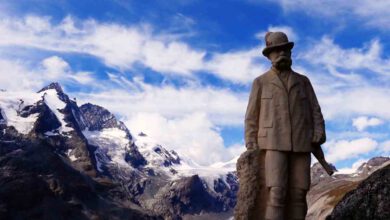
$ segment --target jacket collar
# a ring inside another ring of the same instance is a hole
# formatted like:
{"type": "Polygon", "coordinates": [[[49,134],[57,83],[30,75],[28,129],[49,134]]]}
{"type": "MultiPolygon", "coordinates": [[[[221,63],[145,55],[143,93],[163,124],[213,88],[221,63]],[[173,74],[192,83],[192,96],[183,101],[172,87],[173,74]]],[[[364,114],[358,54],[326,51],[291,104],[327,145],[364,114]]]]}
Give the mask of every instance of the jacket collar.
{"type": "MultiPolygon", "coordinates": [[[[285,88],[282,82],[278,76],[279,75],[277,75],[280,71],[273,67],[272,67],[270,71],[271,71],[270,75],[271,77],[270,81],[275,85],[281,88],[281,89],[285,89],[285,88]]],[[[293,87],[299,83],[299,78],[297,74],[292,70],[290,70],[290,75],[288,80],[287,91],[290,91],[292,87],[293,87]]]]}

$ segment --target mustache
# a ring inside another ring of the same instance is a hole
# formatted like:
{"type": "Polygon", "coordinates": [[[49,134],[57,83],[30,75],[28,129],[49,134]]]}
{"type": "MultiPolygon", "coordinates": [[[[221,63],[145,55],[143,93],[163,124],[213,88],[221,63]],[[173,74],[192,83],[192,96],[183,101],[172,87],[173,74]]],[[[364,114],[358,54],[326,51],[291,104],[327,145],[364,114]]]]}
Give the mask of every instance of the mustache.
{"type": "Polygon", "coordinates": [[[276,60],[271,63],[275,64],[279,63],[283,61],[291,62],[291,58],[290,58],[286,56],[279,56],[276,60]]]}
{"type": "Polygon", "coordinates": [[[272,65],[276,67],[278,69],[286,69],[290,67],[291,67],[292,63],[292,59],[289,57],[285,56],[281,56],[277,58],[277,59],[272,62],[272,65]]]}

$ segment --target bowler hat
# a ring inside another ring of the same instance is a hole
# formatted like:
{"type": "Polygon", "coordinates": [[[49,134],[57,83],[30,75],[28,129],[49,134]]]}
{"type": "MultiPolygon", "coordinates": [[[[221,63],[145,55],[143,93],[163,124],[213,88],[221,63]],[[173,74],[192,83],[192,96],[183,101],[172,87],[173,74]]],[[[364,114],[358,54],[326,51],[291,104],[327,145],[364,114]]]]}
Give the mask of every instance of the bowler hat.
{"type": "Polygon", "coordinates": [[[283,48],[283,47],[287,48],[292,49],[294,45],[294,42],[290,42],[286,34],[282,32],[267,32],[265,36],[266,48],[264,48],[262,52],[264,56],[268,57],[269,54],[273,49],[278,48],[283,48]]]}

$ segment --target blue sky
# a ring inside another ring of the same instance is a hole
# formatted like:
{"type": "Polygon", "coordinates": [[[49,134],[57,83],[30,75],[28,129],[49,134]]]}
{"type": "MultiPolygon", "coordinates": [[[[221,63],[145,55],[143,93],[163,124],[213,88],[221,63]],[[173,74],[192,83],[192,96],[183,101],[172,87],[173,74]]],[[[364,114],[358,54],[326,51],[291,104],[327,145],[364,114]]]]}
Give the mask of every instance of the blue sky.
{"type": "Polygon", "coordinates": [[[284,31],[295,44],[293,51],[293,69],[309,77],[316,91],[326,122],[328,141],[324,146],[327,158],[341,168],[347,169],[373,156],[389,156],[390,148],[389,124],[390,112],[390,60],[389,55],[390,3],[386,1],[317,1],[303,0],[295,1],[277,0],[273,1],[247,0],[203,1],[199,0],[143,1],[72,1],[23,0],[19,1],[0,1],[0,80],[0,87],[4,89],[37,91],[41,87],[53,81],[59,81],[71,97],[76,97],[79,104],[90,102],[101,105],[113,112],[127,124],[133,134],[143,131],[169,148],[191,157],[199,163],[204,164],[229,160],[243,152],[243,119],[252,80],[270,67],[269,61],[260,54],[264,45],[263,36],[268,31],[284,31]]]}

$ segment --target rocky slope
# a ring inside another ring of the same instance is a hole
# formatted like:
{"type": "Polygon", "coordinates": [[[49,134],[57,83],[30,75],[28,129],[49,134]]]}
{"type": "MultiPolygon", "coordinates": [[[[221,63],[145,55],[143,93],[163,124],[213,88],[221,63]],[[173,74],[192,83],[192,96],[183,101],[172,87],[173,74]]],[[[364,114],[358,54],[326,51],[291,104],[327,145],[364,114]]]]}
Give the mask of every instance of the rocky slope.
{"type": "Polygon", "coordinates": [[[114,183],[108,182],[103,184],[87,175],[79,172],[70,165],[68,159],[63,155],[54,152],[50,143],[43,141],[35,142],[19,140],[18,144],[10,143],[1,145],[2,151],[0,155],[0,219],[115,219],[158,219],[140,211],[134,209],[117,203],[108,196],[114,183]]]}
{"type": "Polygon", "coordinates": [[[359,184],[355,189],[347,193],[342,199],[336,206],[327,220],[346,219],[364,219],[381,220],[390,219],[390,164],[375,172],[366,179],[359,184]]]}
{"type": "Polygon", "coordinates": [[[312,183],[311,188],[307,196],[308,204],[308,210],[307,219],[324,219],[331,213],[333,209],[343,198],[345,194],[352,191],[375,171],[383,169],[384,166],[390,165],[390,157],[374,157],[360,166],[354,173],[348,174],[339,174],[337,173],[330,177],[326,173],[318,163],[314,164],[311,170],[312,183]]]}
{"type": "Polygon", "coordinates": [[[175,152],[166,149],[144,133],[133,136],[123,123],[119,121],[107,109],[90,103],[79,106],[65,94],[59,84],[52,83],[35,94],[0,91],[0,167],[3,171],[0,176],[0,218],[12,216],[16,213],[20,213],[22,218],[53,218],[57,212],[69,212],[70,216],[64,218],[83,219],[104,218],[109,215],[121,219],[125,216],[135,216],[139,219],[158,218],[179,219],[212,214],[227,213],[234,207],[237,188],[237,179],[235,175],[235,161],[220,163],[208,167],[200,166],[184,156],[180,156],[175,152]],[[24,194],[29,196],[25,202],[21,202],[24,194]],[[25,205],[16,206],[20,202],[25,205]],[[34,186],[39,189],[34,191],[34,186]]]}

